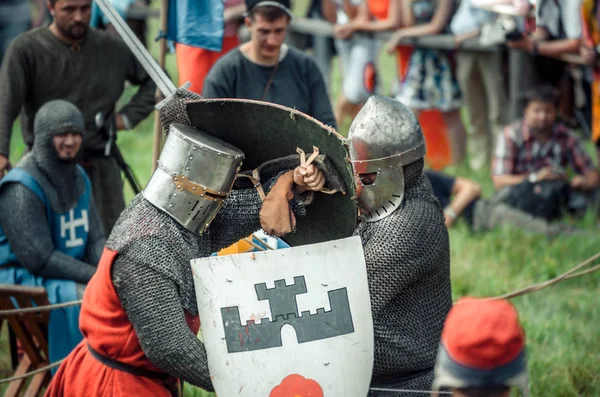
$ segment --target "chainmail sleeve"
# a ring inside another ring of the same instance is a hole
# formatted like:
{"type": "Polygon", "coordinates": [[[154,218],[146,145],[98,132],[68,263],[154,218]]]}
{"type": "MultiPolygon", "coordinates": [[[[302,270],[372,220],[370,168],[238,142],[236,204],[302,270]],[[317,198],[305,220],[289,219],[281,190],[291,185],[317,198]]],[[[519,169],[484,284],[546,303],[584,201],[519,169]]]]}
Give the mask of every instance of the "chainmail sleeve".
{"type": "Polygon", "coordinates": [[[202,343],[191,331],[186,322],[177,283],[145,264],[138,263],[129,256],[119,255],[114,263],[112,276],[113,282],[124,309],[134,328],[145,355],[152,363],[171,375],[184,381],[212,392],[206,352],[202,343]]]}
{"type": "Polygon", "coordinates": [[[11,183],[3,188],[0,203],[0,223],[10,246],[21,265],[32,273],[42,277],[72,280],[76,282],[86,284],[96,271],[95,267],[55,250],[46,218],[47,217],[44,205],[34,193],[24,186],[18,183],[11,183]]]}
{"type": "MultiPolygon", "coordinates": [[[[231,245],[243,238],[248,236],[261,228],[259,214],[262,207],[262,200],[254,188],[244,189],[232,190],[223,207],[210,225],[211,241],[211,251],[216,252],[231,245]]],[[[290,202],[291,209],[296,216],[306,216],[306,209],[299,197],[294,197],[290,202]]],[[[267,195],[283,171],[276,176],[269,179],[263,184],[264,193],[267,195]]]]}
{"type": "Polygon", "coordinates": [[[104,229],[100,219],[93,199],[90,200],[89,215],[89,230],[84,259],[85,261],[93,266],[97,266],[103,251],[106,240],[104,229]]]}

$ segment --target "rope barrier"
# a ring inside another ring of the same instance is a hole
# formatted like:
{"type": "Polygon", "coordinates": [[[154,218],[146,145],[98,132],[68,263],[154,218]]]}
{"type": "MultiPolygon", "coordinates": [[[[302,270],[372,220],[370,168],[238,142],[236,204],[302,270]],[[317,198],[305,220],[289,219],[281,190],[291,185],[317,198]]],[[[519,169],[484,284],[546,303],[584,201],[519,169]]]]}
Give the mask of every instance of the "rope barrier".
{"type": "MultiPolygon", "coordinates": [[[[509,293],[500,296],[485,298],[489,300],[500,299],[509,299],[528,294],[558,283],[562,281],[578,277],[600,270],[600,265],[596,265],[586,270],[578,271],[579,270],[600,258],[600,252],[599,252],[566,272],[550,280],[532,285],[528,287],[509,293]]],[[[81,300],[58,304],[41,306],[23,309],[1,310],[0,316],[34,312],[42,312],[81,304],[81,300]]],[[[49,370],[60,365],[64,359],[59,361],[19,376],[2,379],[0,379],[0,384],[7,383],[26,378],[33,375],[49,370]]],[[[384,391],[403,393],[430,394],[435,391],[395,389],[378,388],[370,388],[371,391],[384,391]]],[[[438,394],[451,394],[453,393],[440,391],[438,394]]]]}
{"type": "Polygon", "coordinates": [[[43,312],[78,305],[82,303],[82,299],[77,301],[74,301],[57,304],[39,306],[27,308],[16,309],[4,310],[0,310],[0,317],[5,316],[18,314],[31,313],[43,312]]]}
{"type": "Polygon", "coordinates": [[[600,257],[600,252],[599,252],[566,272],[550,280],[528,286],[528,287],[495,297],[485,298],[489,300],[504,299],[509,299],[531,293],[545,288],[562,281],[591,273],[600,269],[600,265],[597,265],[589,269],[576,273],[580,269],[590,264],[600,257]]]}
{"type": "Polygon", "coordinates": [[[11,378],[0,379],[0,384],[7,383],[8,383],[19,380],[24,379],[30,376],[47,371],[51,369],[60,365],[64,360],[65,359],[63,359],[56,362],[19,376],[9,377],[11,378]]]}
{"type": "Polygon", "coordinates": [[[374,387],[369,389],[371,391],[379,391],[388,392],[405,393],[426,394],[430,395],[433,393],[448,395],[452,395],[453,393],[452,392],[425,390],[417,390],[403,389],[381,388],[374,387]]]}

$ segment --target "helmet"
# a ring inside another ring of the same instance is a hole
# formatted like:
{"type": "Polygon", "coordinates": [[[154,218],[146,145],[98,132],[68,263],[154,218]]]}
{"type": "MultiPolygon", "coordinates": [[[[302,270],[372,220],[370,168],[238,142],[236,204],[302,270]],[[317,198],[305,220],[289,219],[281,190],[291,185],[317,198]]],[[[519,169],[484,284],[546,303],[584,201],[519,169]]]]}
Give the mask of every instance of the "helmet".
{"type": "Polygon", "coordinates": [[[378,221],[389,215],[398,208],[404,196],[404,176],[402,167],[423,158],[425,154],[425,140],[419,124],[414,114],[404,105],[396,100],[381,96],[371,96],[352,122],[348,136],[351,160],[355,173],[361,178],[357,183],[357,195],[363,219],[368,222],[378,221]],[[375,178],[369,184],[366,180],[365,174],[374,174],[375,178]]]}
{"type": "Polygon", "coordinates": [[[159,159],[157,168],[142,193],[145,198],[155,206],[169,215],[185,228],[197,234],[202,234],[217,214],[231,190],[244,158],[244,153],[232,145],[192,127],[174,123],[169,126],[169,132],[159,159]]]}

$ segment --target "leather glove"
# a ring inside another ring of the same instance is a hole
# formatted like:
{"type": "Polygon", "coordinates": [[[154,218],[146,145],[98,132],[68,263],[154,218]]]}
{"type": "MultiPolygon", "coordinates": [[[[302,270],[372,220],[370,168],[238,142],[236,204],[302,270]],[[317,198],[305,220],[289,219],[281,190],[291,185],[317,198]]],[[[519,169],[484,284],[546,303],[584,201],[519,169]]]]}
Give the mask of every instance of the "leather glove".
{"type": "Polygon", "coordinates": [[[280,237],[293,231],[296,226],[296,220],[288,202],[294,197],[293,189],[294,185],[294,171],[288,171],[280,176],[270,191],[265,198],[259,215],[262,229],[268,234],[280,237]]]}

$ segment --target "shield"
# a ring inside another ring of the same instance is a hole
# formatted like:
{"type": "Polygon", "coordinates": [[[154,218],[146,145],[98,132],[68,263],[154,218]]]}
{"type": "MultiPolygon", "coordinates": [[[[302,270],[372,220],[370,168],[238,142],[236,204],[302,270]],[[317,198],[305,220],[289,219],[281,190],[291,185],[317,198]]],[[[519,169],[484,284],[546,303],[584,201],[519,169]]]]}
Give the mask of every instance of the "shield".
{"type": "Polygon", "coordinates": [[[187,102],[187,111],[193,127],[226,141],[244,152],[245,158],[241,171],[252,170],[269,161],[296,154],[297,147],[308,153],[313,153],[313,146],[319,148],[320,153],[326,156],[337,172],[345,189],[345,194],[339,193],[331,195],[319,193],[314,195],[314,200],[308,209],[306,217],[297,217],[297,231],[282,238],[286,243],[293,246],[323,242],[351,236],[356,226],[357,218],[357,205],[355,195],[355,184],[346,140],[332,128],[301,112],[282,106],[259,101],[236,99],[205,99],[187,102]]]}
{"type": "Polygon", "coordinates": [[[328,242],[276,250],[202,258],[191,261],[199,312],[202,323],[202,336],[207,352],[211,379],[217,395],[222,396],[276,397],[293,396],[349,396],[365,397],[368,393],[374,358],[374,335],[366,268],[360,237],[356,236],[328,242]]]}

